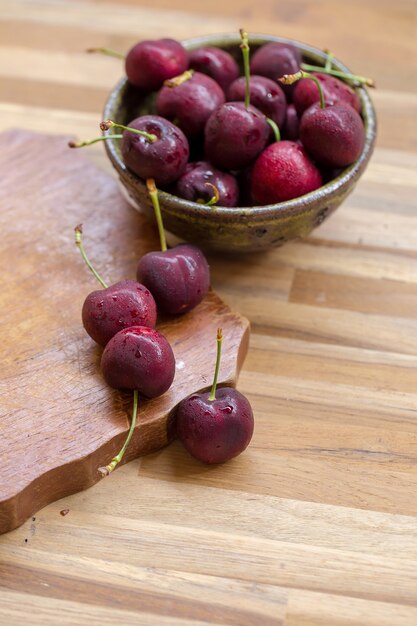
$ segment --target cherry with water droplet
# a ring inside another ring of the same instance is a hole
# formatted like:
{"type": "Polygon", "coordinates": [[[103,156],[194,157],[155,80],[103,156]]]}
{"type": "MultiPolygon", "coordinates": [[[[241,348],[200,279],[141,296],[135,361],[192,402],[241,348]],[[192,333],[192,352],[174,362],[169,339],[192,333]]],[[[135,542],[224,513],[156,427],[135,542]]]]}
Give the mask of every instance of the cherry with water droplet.
{"type": "Polygon", "coordinates": [[[365,131],[362,119],[356,110],[348,104],[341,103],[326,106],[324,90],[319,79],[313,74],[301,70],[295,74],[281,77],[279,82],[293,83],[303,78],[313,80],[319,92],[320,102],[314,104],[303,113],[300,124],[300,139],[307,152],[319,163],[328,167],[339,168],[352,164],[359,156],[363,148],[365,140],[365,131]]]}
{"type": "Polygon", "coordinates": [[[211,391],[192,395],[179,403],[176,415],[176,431],[179,439],[190,454],[197,459],[205,463],[212,464],[223,463],[237,456],[246,449],[253,435],[254,424],[253,413],[249,402],[246,397],[235,389],[228,387],[216,389],[219,370],[222,339],[222,333],[220,328],[217,335],[217,358],[213,385],[211,391]]]}
{"type": "Polygon", "coordinates": [[[133,390],[138,389],[141,394],[148,398],[153,398],[163,394],[171,386],[175,373],[175,359],[171,346],[163,335],[154,329],[137,325],[121,330],[108,342],[102,355],[101,366],[104,378],[109,385],[116,389],[133,390]]]}
{"type": "Polygon", "coordinates": [[[148,398],[155,398],[166,392],[172,384],[175,374],[175,358],[171,346],[165,337],[157,331],[143,326],[135,326],[122,330],[114,335],[105,347],[101,361],[101,369],[106,382],[115,389],[128,390],[133,390],[134,403],[131,424],[125,443],[117,455],[106,466],[98,468],[99,473],[104,476],[110,474],[121,461],[135,429],[136,423],[139,393],[148,398]]]}
{"type": "Polygon", "coordinates": [[[75,229],[75,240],[86,263],[104,288],[90,293],[85,300],[82,309],[82,320],[84,328],[91,338],[101,346],[105,346],[114,335],[122,329],[135,325],[141,325],[153,328],[155,326],[157,314],[155,301],[151,293],[144,285],[132,280],[124,280],[108,286],[94,268],[86,255],[82,241],[82,228],[79,224],[75,229]]]}
{"type": "Polygon", "coordinates": [[[317,162],[326,166],[336,168],[345,167],[355,162],[362,152],[365,140],[365,130],[361,117],[350,105],[336,104],[322,108],[317,104],[313,104],[302,116],[300,126],[300,138],[306,149],[317,162]]]}
{"type": "Polygon", "coordinates": [[[173,182],[184,172],[190,151],[188,141],[183,132],[168,120],[160,116],[154,115],[145,115],[131,121],[128,126],[108,120],[100,122],[100,127],[103,132],[112,129],[118,129],[123,130],[123,134],[105,134],[90,140],[78,142],[70,141],[68,144],[70,148],[79,148],[91,145],[97,142],[122,139],[121,152],[126,166],[140,178],[154,178],[160,186],[164,186],[173,182]]]}
{"type": "Polygon", "coordinates": [[[283,140],[272,144],[265,149],[255,162],[251,174],[251,196],[255,204],[263,205],[286,201],[303,195],[318,188],[322,185],[322,176],[303,148],[297,143],[291,141],[283,140]]]}

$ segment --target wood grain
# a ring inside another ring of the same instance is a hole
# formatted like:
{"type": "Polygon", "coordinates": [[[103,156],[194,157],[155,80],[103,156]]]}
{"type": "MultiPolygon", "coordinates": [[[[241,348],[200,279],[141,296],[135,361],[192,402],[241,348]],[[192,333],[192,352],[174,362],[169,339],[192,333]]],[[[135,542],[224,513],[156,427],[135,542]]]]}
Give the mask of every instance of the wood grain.
{"type": "MultiPolygon", "coordinates": [[[[121,447],[128,431],[127,409],[132,403],[131,394],[121,394],[107,388],[99,373],[101,350],[85,335],[80,318],[83,299],[97,286],[89,271],[84,268],[73,241],[74,224],[85,222],[85,238],[90,258],[104,267],[106,276],[135,277],[135,261],[146,251],[158,247],[151,224],[127,205],[114,181],[89,163],[83,154],[69,150],[66,138],[16,131],[0,135],[0,169],[4,177],[0,195],[0,223],[3,236],[0,255],[4,268],[12,278],[2,290],[2,301],[6,314],[2,323],[1,394],[2,398],[0,454],[4,468],[0,476],[0,533],[13,529],[47,503],[89,486],[101,479],[97,468],[107,464],[121,447]]],[[[225,340],[219,383],[234,385],[247,350],[249,331],[248,321],[234,313],[212,292],[189,314],[159,320],[158,328],[170,342],[176,359],[175,380],[169,391],[153,401],[140,399],[138,424],[122,462],[164,447],[172,438],[170,418],[178,402],[189,394],[209,387],[215,360],[217,327],[222,327],[225,340]]]]}
{"type": "MultiPolygon", "coordinates": [[[[417,280],[417,95],[416,4],[414,0],[353,0],[347,3],[305,0],[232,0],[228,2],[180,0],[96,0],[55,3],[44,0],[4,0],[0,5],[0,128],[21,127],[41,132],[95,136],[103,99],[122,71],[118,61],[81,55],[88,45],[107,46],[124,51],[139,39],[246,30],[292,37],[331,50],[355,71],[375,78],[378,88],[373,94],[379,122],[377,147],[370,164],[354,193],[310,238],[267,253],[238,259],[210,256],[214,288],[231,307],[251,319],[251,346],[239,380],[239,389],[249,397],[255,411],[255,437],[245,454],[221,468],[207,468],[190,459],[178,443],[128,464],[91,489],[48,506],[16,530],[0,537],[0,622],[21,626],[29,624],[136,624],[170,626],[270,624],[276,626],[412,626],[417,623],[417,357],[415,291],[417,280]],[[31,54],[37,65],[31,72],[31,54]]],[[[111,171],[101,146],[92,146],[86,157],[106,171],[111,171]]],[[[111,273],[113,258],[102,270],[111,273]]]]}

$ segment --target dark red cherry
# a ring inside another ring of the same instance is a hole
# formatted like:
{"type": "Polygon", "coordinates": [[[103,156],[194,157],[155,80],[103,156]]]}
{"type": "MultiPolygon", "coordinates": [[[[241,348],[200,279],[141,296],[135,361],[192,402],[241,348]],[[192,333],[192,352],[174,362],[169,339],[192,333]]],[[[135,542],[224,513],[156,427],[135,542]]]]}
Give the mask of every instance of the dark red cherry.
{"type": "Polygon", "coordinates": [[[183,132],[176,126],[164,118],[156,115],[145,115],[130,122],[129,126],[138,130],[144,131],[156,137],[155,141],[151,141],[147,138],[127,130],[124,131],[121,146],[121,153],[126,166],[141,178],[146,179],[151,178],[155,179],[157,185],[164,186],[174,182],[184,172],[189,156],[189,144],[183,132]]]}
{"type": "Polygon", "coordinates": [[[267,144],[270,134],[270,128],[263,114],[257,109],[251,105],[246,108],[243,102],[227,102],[216,109],[208,119],[205,130],[205,150],[208,160],[221,169],[236,170],[246,167],[258,156],[267,144]]]}
{"type": "Polygon", "coordinates": [[[148,40],[142,41],[131,48],[126,57],[125,62],[126,75],[130,83],[137,87],[146,91],[158,90],[165,80],[171,78],[180,74],[186,70],[188,66],[188,57],[186,51],[179,41],[167,38],[156,40],[148,40]]]}
{"type": "MultiPolygon", "coordinates": [[[[340,104],[347,104],[354,108],[359,114],[361,110],[361,102],[358,95],[349,85],[335,77],[325,74],[312,72],[312,75],[316,77],[320,82],[324,96],[324,100],[327,105],[340,104]]],[[[318,87],[314,80],[308,78],[304,78],[295,83],[293,98],[293,102],[299,116],[313,104],[319,102],[320,96],[318,87]]]]}
{"type": "Polygon", "coordinates": [[[191,395],[179,404],[176,415],[176,432],[178,437],[190,454],[201,461],[210,464],[223,463],[240,454],[248,445],[252,437],[254,426],[254,422],[252,410],[248,400],[239,392],[232,388],[223,388],[216,390],[220,362],[222,339],[222,331],[218,328],[217,335],[217,356],[213,384],[210,392],[191,395]]]}
{"type": "MultiPolygon", "coordinates": [[[[251,75],[252,74],[265,76],[275,81],[285,74],[292,74],[298,71],[302,60],[300,51],[295,47],[289,44],[274,42],[270,42],[257,49],[253,55],[250,64],[251,75]]],[[[291,84],[282,87],[287,97],[292,94],[294,88],[291,84]]]]}
{"type": "Polygon", "coordinates": [[[290,103],[287,107],[286,112],[286,116],[284,124],[281,130],[281,135],[283,139],[287,139],[292,141],[296,141],[299,137],[299,119],[294,104],[290,103]]]}
{"type": "MultiPolygon", "coordinates": [[[[261,111],[265,115],[273,120],[280,128],[284,122],[287,104],[285,95],[281,87],[275,82],[264,76],[250,75],[250,86],[249,91],[251,104],[261,111]]],[[[233,82],[229,87],[227,91],[227,99],[230,101],[244,101],[246,92],[246,81],[245,77],[240,77],[233,82]]]]}
{"type": "Polygon", "coordinates": [[[171,249],[160,251],[149,252],[140,259],[137,269],[138,280],[150,290],[154,297],[159,309],[170,314],[179,314],[189,311],[202,301],[208,291],[210,280],[209,266],[201,250],[195,246],[187,244],[181,244],[171,249]]]}
{"type": "Polygon", "coordinates": [[[312,162],[303,148],[294,142],[284,140],[272,144],[266,148],[256,161],[253,167],[251,178],[251,192],[254,203],[262,205],[278,203],[301,196],[321,186],[322,180],[320,172],[312,162]]]}
{"type": "Polygon", "coordinates": [[[185,72],[191,76],[175,85],[175,79],[166,83],[159,92],[156,101],[156,110],[158,114],[172,121],[184,132],[188,139],[193,139],[202,135],[208,118],[215,109],[225,101],[224,93],[220,86],[211,78],[203,73],[197,72],[191,73],[185,72]]]}
{"type": "Polygon", "coordinates": [[[364,126],[360,116],[350,105],[337,104],[323,108],[318,104],[313,104],[302,116],[300,126],[300,138],[307,152],[319,163],[326,166],[336,168],[344,167],[353,163],[360,155],[364,146],[365,136],[364,126]]]}
{"type": "Polygon", "coordinates": [[[221,87],[225,91],[230,84],[239,76],[239,68],[234,58],[226,51],[222,49],[214,47],[204,47],[194,50],[189,53],[189,66],[194,69],[207,75],[214,79],[221,87]]]}
{"type": "Polygon", "coordinates": [[[140,393],[148,398],[153,398],[163,394],[172,384],[175,373],[175,360],[172,348],[164,336],[155,330],[142,326],[133,326],[120,331],[108,342],[102,356],[101,365],[104,378],[111,387],[118,389],[139,390],[140,393]]]}
{"type": "Polygon", "coordinates": [[[189,201],[206,203],[212,199],[213,195],[213,186],[218,190],[219,198],[216,203],[218,206],[232,207],[237,205],[239,197],[239,188],[236,178],[231,174],[221,171],[206,161],[201,161],[187,164],[185,172],[176,182],[172,189],[172,193],[189,201]]]}
{"type": "Polygon", "coordinates": [[[184,446],[191,455],[204,463],[213,464],[223,463],[235,457],[245,450],[252,437],[254,425],[252,409],[246,397],[233,388],[222,388],[217,391],[215,400],[209,401],[209,392],[193,395],[181,402],[178,408],[176,420],[178,437],[184,446]]]}
{"type": "Polygon", "coordinates": [[[124,328],[136,325],[151,327],[155,326],[157,314],[155,301],[152,295],[146,287],[132,280],[123,280],[104,289],[97,290],[90,293],[84,302],[82,310],[82,319],[85,330],[95,342],[103,346],[118,332],[124,328]]]}

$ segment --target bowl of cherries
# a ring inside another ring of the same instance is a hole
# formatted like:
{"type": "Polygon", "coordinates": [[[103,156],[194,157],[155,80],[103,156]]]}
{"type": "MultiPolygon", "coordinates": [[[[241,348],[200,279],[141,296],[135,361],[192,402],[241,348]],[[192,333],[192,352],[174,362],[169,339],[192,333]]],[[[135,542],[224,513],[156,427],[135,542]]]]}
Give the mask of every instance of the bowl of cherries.
{"type": "Polygon", "coordinates": [[[145,181],[153,179],[157,187],[165,228],[179,240],[196,243],[203,248],[231,252],[243,252],[267,249],[307,235],[334,211],[353,190],[372,154],[376,136],[376,115],[366,86],[374,86],[371,79],[352,74],[345,65],[330,53],[296,41],[268,35],[248,34],[241,29],[240,34],[209,35],[179,42],[171,39],[138,42],[125,57],[126,75],[111,92],[104,108],[103,137],[108,155],[132,204],[152,215],[153,207],[145,181]]]}

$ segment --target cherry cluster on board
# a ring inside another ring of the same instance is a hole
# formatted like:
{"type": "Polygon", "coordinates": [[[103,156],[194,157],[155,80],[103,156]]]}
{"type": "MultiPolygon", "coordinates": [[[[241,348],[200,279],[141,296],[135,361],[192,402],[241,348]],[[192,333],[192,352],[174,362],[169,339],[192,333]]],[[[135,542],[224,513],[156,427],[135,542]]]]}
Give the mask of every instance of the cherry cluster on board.
{"type": "MultiPolygon", "coordinates": [[[[155,112],[132,120],[126,126],[107,120],[101,124],[102,131],[120,127],[122,135],[107,135],[98,139],[122,138],[121,150],[125,165],[142,179],[154,178],[157,186],[187,200],[228,207],[272,204],[292,199],[318,188],[356,160],[363,149],[365,133],[361,112],[361,101],[353,86],[360,84],[374,85],[370,79],[338,71],[332,68],[332,56],[329,52],[325,67],[305,65],[296,46],[272,41],[258,48],[250,61],[248,34],[241,29],[244,75],[239,77],[240,69],[234,57],[225,50],[214,47],[204,47],[187,52],[178,40],[166,39],[139,42],[129,51],[124,61],[128,81],[143,93],[156,92],[155,112]]],[[[81,142],[76,147],[92,142],[81,142]]]]}
{"type": "MultiPolygon", "coordinates": [[[[86,263],[103,288],[92,292],[85,299],[82,309],[83,326],[92,339],[104,348],[101,360],[101,369],[105,380],[112,388],[133,391],[133,408],[131,424],[125,443],[117,455],[104,467],[98,469],[103,476],[109,474],[120,462],[131,439],[136,425],[139,394],[149,399],[161,396],[171,387],[175,376],[175,357],[171,346],[165,337],[155,329],[158,310],[171,315],[183,314],[191,310],[203,300],[209,290],[210,276],[208,263],[200,249],[193,245],[183,244],[167,250],[160,211],[157,191],[152,180],[148,180],[147,185],[155,210],[161,241],[161,251],[148,252],[139,261],[137,268],[137,280],[124,280],[108,286],[94,268],[83,249],[81,224],[75,228],[75,240],[86,263]]],[[[216,389],[220,362],[222,335],[220,328],[217,335],[218,351],[213,385],[210,393],[194,394],[180,402],[176,415],[176,431],[185,448],[196,458],[207,463],[222,463],[240,454],[249,444],[253,431],[253,415],[248,400],[234,388],[216,389]]]]}

